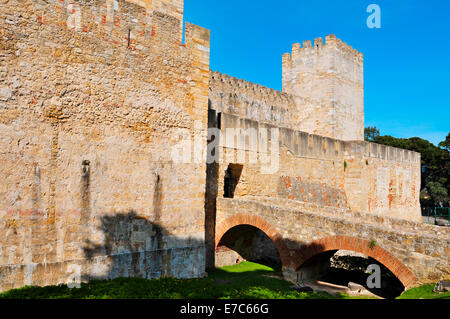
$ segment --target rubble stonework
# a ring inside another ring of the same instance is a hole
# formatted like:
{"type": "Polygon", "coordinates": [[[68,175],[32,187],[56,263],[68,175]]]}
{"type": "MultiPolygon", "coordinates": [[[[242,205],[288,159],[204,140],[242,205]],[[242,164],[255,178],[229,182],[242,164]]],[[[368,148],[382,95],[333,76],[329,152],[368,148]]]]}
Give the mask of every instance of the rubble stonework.
{"type": "Polygon", "coordinates": [[[139,276],[149,278],[172,276],[183,278],[204,276],[204,224],[205,163],[174,163],[170,155],[173,146],[178,142],[172,132],[179,128],[207,137],[205,132],[194,132],[194,122],[207,123],[209,68],[209,30],[186,23],[186,42],[182,44],[180,12],[172,13],[167,6],[161,11],[153,11],[125,1],[80,1],[74,6],[65,1],[42,0],[2,0],[0,14],[1,103],[0,112],[0,215],[0,291],[29,284],[44,285],[98,278],[112,278],[120,276],[139,276]]]}

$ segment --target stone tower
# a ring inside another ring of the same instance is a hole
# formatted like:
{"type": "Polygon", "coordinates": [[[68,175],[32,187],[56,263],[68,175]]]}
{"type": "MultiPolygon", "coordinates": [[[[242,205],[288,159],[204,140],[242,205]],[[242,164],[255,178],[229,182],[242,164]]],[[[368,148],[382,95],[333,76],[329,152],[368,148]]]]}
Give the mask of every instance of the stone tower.
{"type": "Polygon", "coordinates": [[[342,140],[364,140],[364,102],[363,79],[363,55],[332,35],[328,35],[324,44],[322,38],[315,39],[313,47],[310,41],[305,41],[302,48],[299,43],[293,45],[292,54],[287,53],[283,55],[283,92],[290,94],[294,97],[296,108],[292,115],[298,125],[297,129],[310,133],[342,140]]]}

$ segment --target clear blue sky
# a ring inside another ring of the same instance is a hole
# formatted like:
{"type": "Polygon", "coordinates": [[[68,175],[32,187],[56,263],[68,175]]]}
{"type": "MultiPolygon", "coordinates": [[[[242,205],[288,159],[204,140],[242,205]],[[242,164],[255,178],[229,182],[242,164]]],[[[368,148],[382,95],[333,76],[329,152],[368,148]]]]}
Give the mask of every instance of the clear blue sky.
{"type": "Polygon", "coordinates": [[[365,125],[377,126],[382,134],[406,138],[416,136],[427,139],[436,144],[444,140],[450,129],[450,0],[289,0],[270,1],[262,0],[185,0],[185,20],[211,30],[211,69],[276,89],[281,91],[281,58],[283,53],[290,52],[293,43],[333,34],[364,54],[365,80],[365,125]],[[366,12],[367,6],[374,3],[381,7],[381,29],[369,29],[366,24],[367,17],[371,14],[366,12]]]}

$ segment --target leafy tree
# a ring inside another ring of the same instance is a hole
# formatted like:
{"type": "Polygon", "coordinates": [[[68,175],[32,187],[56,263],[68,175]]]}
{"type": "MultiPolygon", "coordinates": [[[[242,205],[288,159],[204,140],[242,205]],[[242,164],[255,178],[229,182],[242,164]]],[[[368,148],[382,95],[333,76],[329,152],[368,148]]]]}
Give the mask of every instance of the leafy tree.
{"type": "Polygon", "coordinates": [[[366,141],[374,141],[375,138],[379,136],[380,136],[380,130],[375,127],[373,127],[369,126],[364,129],[364,137],[366,141]]]}
{"type": "Polygon", "coordinates": [[[445,203],[448,203],[449,199],[448,189],[445,187],[445,183],[437,181],[431,181],[426,184],[426,188],[430,191],[431,197],[435,204],[439,204],[436,206],[444,206],[445,203]]]}
{"type": "Polygon", "coordinates": [[[449,151],[450,151],[450,133],[449,133],[446,138],[446,140],[441,142],[440,144],[439,142],[439,147],[443,148],[449,151]]]}

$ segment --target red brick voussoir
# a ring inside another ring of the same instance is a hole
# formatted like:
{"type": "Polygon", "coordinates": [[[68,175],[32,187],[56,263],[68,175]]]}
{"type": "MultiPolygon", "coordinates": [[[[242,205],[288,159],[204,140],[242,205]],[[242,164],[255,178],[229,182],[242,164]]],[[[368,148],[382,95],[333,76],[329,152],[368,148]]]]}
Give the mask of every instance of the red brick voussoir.
{"type": "Polygon", "coordinates": [[[413,286],[418,280],[414,274],[399,260],[380,246],[375,243],[372,246],[370,241],[348,236],[332,236],[310,242],[303,248],[296,252],[295,256],[290,260],[294,262],[293,267],[296,271],[310,258],[320,253],[333,250],[348,250],[364,254],[380,262],[394,274],[402,283],[407,288],[413,286]]]}
{"type": "Polygon", "coordinates": [[[250,214],[237,214],[223,221],[216,226],[215,245],[216,250],[224,234],[232,228],[241,225],[249,225],[257,228],[264,232],[272,241],[277,249],[278,253],[279,253],[282,264],[283,265],[289,264],[290,255],[289,250],[285,244],[282,237],[278,232],[272,225],[262,218],[256,215],[250,214]]]}

